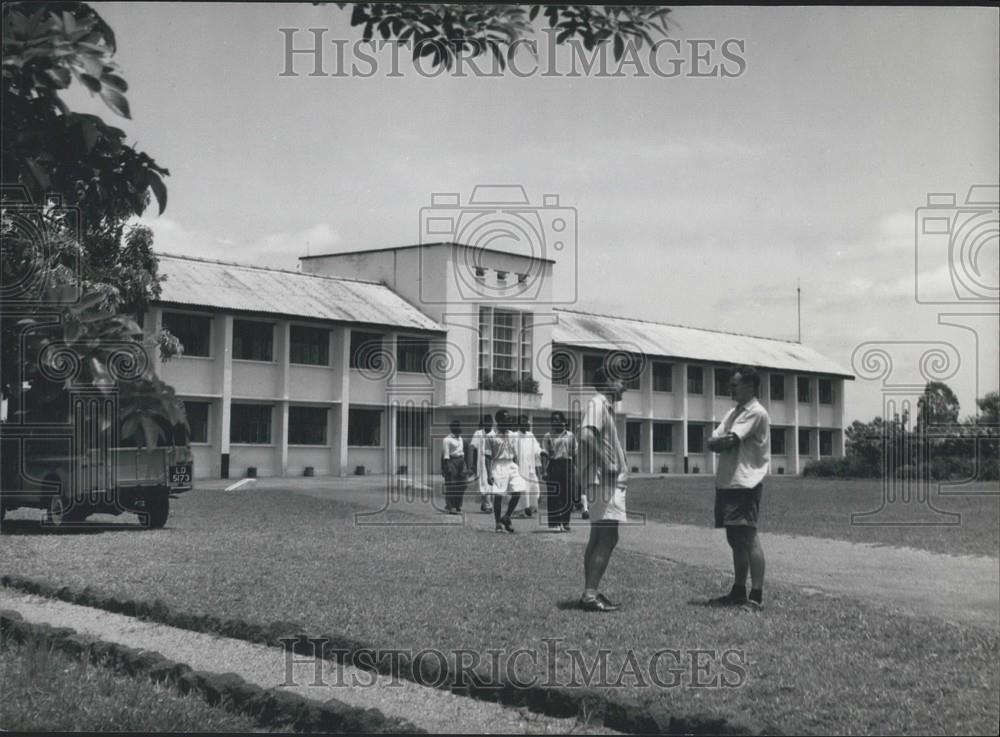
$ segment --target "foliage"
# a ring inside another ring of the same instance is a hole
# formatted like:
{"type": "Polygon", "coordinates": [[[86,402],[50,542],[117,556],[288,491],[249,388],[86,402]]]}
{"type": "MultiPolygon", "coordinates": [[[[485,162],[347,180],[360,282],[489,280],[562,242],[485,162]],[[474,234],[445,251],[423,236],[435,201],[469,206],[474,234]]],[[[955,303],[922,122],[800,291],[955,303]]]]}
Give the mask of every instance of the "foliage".
{"type": "MultiPolygon", "coordinates": [[[[657,6],[532,5],[388,3],[352,3],[351,26],[363,26],[363,39],[369,41],[377,37],[413,43],[413,59],[430,56],[433,64],[450,69],[457,56],[467,54],[474,58],[489,51],[502,69],[516,52],[518,42],[533,31],[532,22],[542,13],[550,29],[557,29],[556,42],[560,44],[578,38],[588,51],[603,43],[611,43],[615,59],[620,61],[628,43],[640,48],[643,43],[653,44],[653,34],[666,36],[669,30],[667,19],[671,9],[657,6]]],[[[349,3],[336,3],[343,9],[349,3]]]]}
{"type": "Polygon", "coordinates": [[[62,204],[79,212],[84,235],[118,229],[123,221],[145,210],[150,190],[156,195],[161,213],[166,205],[166,190],[162,177],[169,173],[146,154],[126,145],[124,131],[106,124],[100,117],[71,112],[58,94],[76,80],[101,98],[116,114],[129,119],[130,111],[126,97],[127,85],[111,58],[117,48],[113,31],[90,6],[77,2],[28,3],[14,1],[3,6],[3,182],[24,184],[37,204],[53,193],[62,197],[62,204]]]}
{"type": "Polygon", "coordinates": [[[918,416],[917,425],[918,431],[925,431],[936,426],[945,426],[957,424],[960,406],[957,398],[953,391],[944,382],[928,382],[921,397],[918,401],[918,416]]]}
{"type": "Polygon", "coordinates": [[[479,389],[484,390],[511,392],[522,394],[540,394],[538,381],[531,377],[519,378],[505,374],[497,374],[492,377],[481,377],[479,381],[479,389]]]}

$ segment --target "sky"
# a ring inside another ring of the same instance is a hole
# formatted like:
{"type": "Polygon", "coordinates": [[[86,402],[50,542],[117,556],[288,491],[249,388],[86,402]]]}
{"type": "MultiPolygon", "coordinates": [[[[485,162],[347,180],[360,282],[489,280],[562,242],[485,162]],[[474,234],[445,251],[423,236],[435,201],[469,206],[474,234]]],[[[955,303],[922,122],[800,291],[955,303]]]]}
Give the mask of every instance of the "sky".
{"type": "MultiPolygon", "coordinates": [[[[168,209],[159,217],[152,206],[142,220],[154,230],[157,251],[295,269],[300,255],[411,244],[421,241],[420,212],[438,191],[469,195],[477,184],[521,184],[534,204],[550,193],[577,215],[576,249],[556,263],[559,278],[578,278],[577,309],[791,340],[796,340],[796,286],[801,286],[802,340],[851,371],[857,347],[879,344],[893,362],[892,383],[923,383],[917,368],[926,350],[942,349],[952,365],[937,372],[957,391],[964,414],[974,412],[974,398],[999,385],[997,303],[917,304],[914,256],[920,248],[927,278],[948,274],[948,237],[934,242],[916,233],[915,220],[929,193],[954,193],[960,205],[972,185],[997,184],[1000,167],[1000,15],[990,8],[674,8],[671,35],[689,55],[691,40],[742,41],[743,73],[729,78],[680,76],[466,76],[418,74],[404,55],[394,77],[385,62],[370,77],[310,76],[312,61],[296,56],[292,76],[280,76],[286,64],[284,28],[303,29],[292,36],[297,47],[309,43],[308,28],[324,28],[324,39],[358,39],[346,10],[302,4],[93,3],[118,35],[117,61],[128,84],[132,121],[115,120],[133,143],[170,169],[168,209]]],[[[885,382],[867,369],[845,387],[846,421],[881,415],[885,382]]],[[[997,234],[987,228],[980,255],[981,281],[997,289],[997,234]]],[[[67,96],[74,108],[115,117],[79,88],[67,96]]],[[[337,69],[330,44],[323,71],[337,69]]]]}

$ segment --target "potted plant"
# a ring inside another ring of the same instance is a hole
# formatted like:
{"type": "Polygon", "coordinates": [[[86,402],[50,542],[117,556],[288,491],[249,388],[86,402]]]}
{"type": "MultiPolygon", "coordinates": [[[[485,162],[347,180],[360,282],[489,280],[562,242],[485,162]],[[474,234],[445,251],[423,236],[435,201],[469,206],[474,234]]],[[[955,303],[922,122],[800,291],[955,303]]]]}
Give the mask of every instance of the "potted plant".
{"type": "Polygon", "coordinates": [[[365,475],[366,471],[365,467],[363,465],[359,465],[355,467],[355,472],[354,470],[355,475],[361,476],[365,475]]]}
{"type": "Polygon", "coordinates": [[[313,477],[315,473],[315,470],[313,466],[306,466],[304,470],[304,477],[313,477]]]}
{"type": "Polygon", "coordinates": [[[257,467],[252,466],[247,468],[246,478],[257,478],[257,467]]]}

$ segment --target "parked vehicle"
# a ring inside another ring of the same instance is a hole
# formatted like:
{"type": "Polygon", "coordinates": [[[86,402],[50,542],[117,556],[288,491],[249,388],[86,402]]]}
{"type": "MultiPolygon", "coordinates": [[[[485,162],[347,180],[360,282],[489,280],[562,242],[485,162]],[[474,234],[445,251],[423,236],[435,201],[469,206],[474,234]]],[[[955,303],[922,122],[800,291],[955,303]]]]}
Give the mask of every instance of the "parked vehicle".
{"type": "Polygon", "coordinates": [[[149,529],[162,528],[168,519],[171,499],[192,488],[193,456],[187,443],[185,428],[179,424],[170,436],[153,448],[127,447],[111,442],[106,433],[93,432],[92,424],[85,417],[75,425],[22,425],[5,422],[0,425],[0,516],[21,506],[47,509],[47,521],[55,526],[80,521],[95,513],[136,513],[149,529]]]}

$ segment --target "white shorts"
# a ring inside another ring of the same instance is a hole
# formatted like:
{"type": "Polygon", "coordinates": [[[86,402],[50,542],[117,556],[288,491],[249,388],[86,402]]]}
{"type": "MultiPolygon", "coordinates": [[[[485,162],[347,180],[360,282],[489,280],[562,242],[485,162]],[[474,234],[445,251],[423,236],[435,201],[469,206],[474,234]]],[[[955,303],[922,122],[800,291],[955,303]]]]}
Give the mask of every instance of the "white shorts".
{"type": "Polygon", "coordinates": [[[623,523],[627,521],[626,506],[626,488],[621,486],[608,486],[601,484],[592,484],[587,486],[587,495],[589,503],[589,512],[591,521],[600,521],[605,520],[623,523]]]}
{"type": "Polygon", "coordinates": [[[524,493],[528,488],[526,481],[520,474],[517,464],[512,460],[501,460],[495,462],[492,470],[494,483],[490,493],[498,495],[506,495],[511,492],[524,493]]]}

